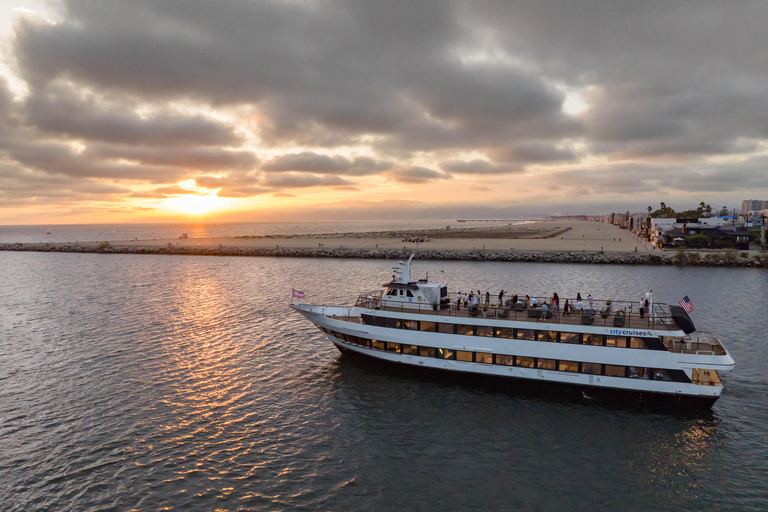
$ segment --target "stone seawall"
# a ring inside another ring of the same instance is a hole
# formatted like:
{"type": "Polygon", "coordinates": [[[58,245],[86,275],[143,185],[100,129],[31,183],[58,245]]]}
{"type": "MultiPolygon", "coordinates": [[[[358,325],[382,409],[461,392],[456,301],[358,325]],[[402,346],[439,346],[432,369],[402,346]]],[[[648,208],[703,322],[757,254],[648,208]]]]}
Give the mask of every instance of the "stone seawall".
{"type": "MultiPolygon", "coordinates": [[[[421,260],[454,261],[544,262],[561,263],[610,264],[637,265],[675,265],[682,266],[768,268],[768,255],[755,255],[748,257],[747,253],[726,252],[708,253],[703,256],[697,253],[674,253],[574,252],[539,251],[535,252],[480,250],[417,250],[417,257],[421,260]]],[[[0,251],[63,252],[77,253],[223,256],[280,257],[375,259],[404,259],[410,255],[411,249],[308,248],[287,248],[201,247],[115,246],[102,242],[98,244],[43,243],[33,244],[0,244],[0,251]]]]}

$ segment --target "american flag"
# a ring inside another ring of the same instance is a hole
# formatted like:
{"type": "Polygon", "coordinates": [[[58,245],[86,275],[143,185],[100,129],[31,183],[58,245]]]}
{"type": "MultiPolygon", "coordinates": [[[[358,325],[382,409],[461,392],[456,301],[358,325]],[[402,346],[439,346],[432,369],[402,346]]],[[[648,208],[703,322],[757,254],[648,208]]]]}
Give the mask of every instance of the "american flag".
{"type": "Polygon", "coordinates": [[[686,296],[681,300],[679,302],[680,306],[687,312],[689,313],[693,311],[695,309],[688,296],[686,296]]]}
{"type": "Polygon", "coordinates": [[[292,298],[303,299],[305,298],[305,295],[303,291],[297,291],[299,290],[292,289],[292,298]]]}

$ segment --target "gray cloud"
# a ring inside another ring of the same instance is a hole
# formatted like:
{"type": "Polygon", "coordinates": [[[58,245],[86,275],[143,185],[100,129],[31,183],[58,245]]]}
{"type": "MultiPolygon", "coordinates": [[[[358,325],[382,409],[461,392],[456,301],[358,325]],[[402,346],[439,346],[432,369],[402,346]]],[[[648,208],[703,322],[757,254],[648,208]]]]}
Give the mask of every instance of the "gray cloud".
{"type": "Polygon", "coordinates": [[[443,173],[427,168],[419,166],[410,166],[392,171],[388,174],[395,180],[403,183],[418,184],[438,180],[443,180],[450,179],[451,175],[447,173],[443,173]]]}
{"type": "Polygon", "coordinates": [[[524,171],[523,167],[511,165],[498,165],[487,161],[475,159],[471,161],[453,160],[441,162],[440,167],[446,172],[454,174],[494,175],[499,174],[506,174],[519,173],[524,171]]]}
{"type": "Polygon", "coordinates": [[[359,187],[341,176],[382,176],[408,184],[472,175],[485,180],[526,169],[559,177],[554,186],[584,194],[583,201],[604,205],[602,195],[659,194],[720,191],[724,196],[761,190],[762,168],[750,167],[768,139],[768,34],[765,30],[768,14],[760,3],[701,1],[693,5],[658,1],[624,4],[601,0],[577,3],[560,0],[379,2],[340,0],[297,2],[104,0],[98,3],[67,0],[56,24],[18,20],[10,47],[13,67],[31,90],[28,99],[14,102],[6,83],[0,79],[0,156],[32,171],[76,180],[166,186],[195,175],[228,173],[221,179],[219,194],[240,197],[318,186],[359,187]],[[574,116],[563,113],[563,102],[574,92],[581,92],[589,107],[574,116]],[[284,154],[262,163],[241,145],[255,139],[260,150],[284,154]],[[188,113],[170,105],[194,105],[212,116],[188,113]],[[551,173],[565,164],[579,165],[578,173],[551,173]],[[412,166],[413,162],[438,162],[442,171],[412,166]],[[472,162],[455,159],[463,151],[482,155],[472,162]],[[236,127],[221,120],[216,111],[240,119],[236,127]],[[340,156],[355,150],[375,157],[340,156]],[[710,156],[720,156],[723,163],[711,164],[710,156]]]}
{"type": "Polygon", "coordinates": [[[391,163],[360,156],[349,159],[339,155],[330,156],[311,152],[303,152],[283,155],[276,157],[262,165],[261,169],[266,172],[304,172],[318,174],[333,174],[338,175],[361,176],[379,173],[392,167],[391,163]]]}
{"type": "Polygon", "coordinates": [[[301,188],[325,186],[332,187],[353,187],[355,184],[338,176],[319,176],[302,173],[283,173],[268,175],[262,182],[264,186],[278,188],[301,188]]]}
{"type": "Polygon", "coordinates": [[[90,157],[101,159],[115,159],[133,161],[143,165],[149,165],[168,166],[199,170],[250,170],[258,164],[259,160],[254,154],[248,151],[235,151],[226,149],[210,148],[143,147],[97,144],[89,147],[85,154],[90,157]]]}
{"type": "Polygon", "coordinates": [[[85,96],[62,84],[49,84],[42,90],[34,92],[26,101],[25,109],[27,123],[44,131],[71,138],[127,144],[138,144],[156,146],[202,145],[234,145],[243,142],[231,127],[198,115],[185,115],[162,110],[148,115],[137,115],[135,103],[123,97],[123,102],[113,100],[107,101],[85,96]]]}

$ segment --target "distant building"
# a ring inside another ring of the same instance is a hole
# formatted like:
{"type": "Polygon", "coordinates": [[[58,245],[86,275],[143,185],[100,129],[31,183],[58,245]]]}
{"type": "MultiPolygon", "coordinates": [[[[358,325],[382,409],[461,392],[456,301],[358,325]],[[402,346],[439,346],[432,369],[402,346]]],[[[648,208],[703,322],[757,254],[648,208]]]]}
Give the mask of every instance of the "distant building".
{"type": "Polygon", "coordinates": [[[756,200],[751,199],[742,201],[742,215],[745,215],[749,212],[753,212],[768,209],[768,200],[756,200]]]}

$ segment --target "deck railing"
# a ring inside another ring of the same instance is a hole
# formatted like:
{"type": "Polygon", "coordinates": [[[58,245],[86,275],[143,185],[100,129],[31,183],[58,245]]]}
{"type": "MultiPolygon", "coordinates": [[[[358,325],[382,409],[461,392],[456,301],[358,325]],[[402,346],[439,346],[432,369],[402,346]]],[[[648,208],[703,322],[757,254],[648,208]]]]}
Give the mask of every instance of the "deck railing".
{"type": "MultiPolygon", "coordinates": [[[[575,299],[568,299],[571,310],[569,315],[565,315],[563,308],[566,298],[560,298],[560,308],[556,315],[551,309],[545,318],[541,308],[527,308],[523,305],[509,305],[507,300],[502,307],[493,299],[487,307],[484,301],[478,306],[467,308],[463,304],[457,305],[454,300],[446,304],[432,304],[386,300],[383,295],[383,289],[373,293],[360,295],[355,305],[371,309],[377,308],[392,311],[443,316],[486,318],[497,318],[518,321],[545,321],[549,323],[584,324],[598,324],[602,321],[602,326],[622,328],[678,330],[679,328],[670,315],[669,305],[664,303],[654,303],[652,311],[640,316],[638,304],[626,301],[600,300],[595,299],[591,308],[586,300],[582,301],[584,308],[581,312],[575,311],[575,299]],[[592,322],[581,318],[591,310],[592,322]]],[[[535,297],[539,304],[547,302],[547,298],[535,297]]]]}

